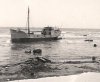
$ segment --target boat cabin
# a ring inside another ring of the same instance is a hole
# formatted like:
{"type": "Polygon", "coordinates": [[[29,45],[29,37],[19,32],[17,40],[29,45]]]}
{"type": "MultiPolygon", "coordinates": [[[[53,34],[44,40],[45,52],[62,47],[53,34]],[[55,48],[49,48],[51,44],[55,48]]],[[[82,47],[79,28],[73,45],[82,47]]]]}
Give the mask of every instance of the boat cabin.
{"type": "Polygon", "coordinates": [[[52,27],[47,26],[49,27],[44,27],[44,28],[41,33],[41,34],[46,35],[54,35],[60,32],[60,30],[58,29],[56,29],[52,27]]]}
{"type": "Polygon", "coordinates": [[[42,34],[45,35],[51,35],[52,30],[54,30],[54,28],[50,27],[44,27],[43,31],[42,29],[42,34]]]}

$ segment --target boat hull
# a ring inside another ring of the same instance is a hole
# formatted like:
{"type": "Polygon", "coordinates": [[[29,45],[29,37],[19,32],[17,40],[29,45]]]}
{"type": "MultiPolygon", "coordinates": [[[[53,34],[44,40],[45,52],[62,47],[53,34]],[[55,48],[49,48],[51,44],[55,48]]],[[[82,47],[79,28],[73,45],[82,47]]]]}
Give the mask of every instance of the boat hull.
{"type": "Polygon", "coordinates": [[[47,41],[58,40],[62,38],[54,37],[50,37],[52,38],[25,38],[15,39],[11,39],[11,42],[32,42],[43,41],[47,41]]]}
{"type": "Polygon", "coordinates": [[[48,41],[61,39],[60,37],[59,39],[60,31],[58,34],[57,32],[53,34],[49,35],[44,35],[40,32],[42,34],[35,34],[33,33],[29,34],[24,31],[20,30],[18,30],[10,29],[11,35],[11,42],[31,42],[44,41],[48,41]]]}

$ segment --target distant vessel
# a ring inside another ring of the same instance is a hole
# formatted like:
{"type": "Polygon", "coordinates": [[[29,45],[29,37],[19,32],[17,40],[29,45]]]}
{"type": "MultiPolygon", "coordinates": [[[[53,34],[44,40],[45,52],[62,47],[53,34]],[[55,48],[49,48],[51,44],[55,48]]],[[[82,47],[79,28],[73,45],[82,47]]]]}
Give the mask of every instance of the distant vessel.
{"type": "Polygon", "coordinates": [[[11,41],[14,42],[28,42],[37,41],[50,40],[56,40],[61,39],[58,37],[62,34],[61,33],[60,29],[48,26],[43,28],[42,31],[30,31],[29,18],[29,6],[28,8],[28,19],[27,17],[28,23],[28,29],[27,30],[17,29],[10,29],[11,35],[11,41]]]}

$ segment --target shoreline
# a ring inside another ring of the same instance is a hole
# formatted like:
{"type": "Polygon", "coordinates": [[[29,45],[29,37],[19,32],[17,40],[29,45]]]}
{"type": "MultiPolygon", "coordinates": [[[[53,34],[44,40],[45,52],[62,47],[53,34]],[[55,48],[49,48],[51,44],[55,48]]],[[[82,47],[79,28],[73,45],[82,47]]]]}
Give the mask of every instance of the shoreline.
{"type": "Polygon", "coordinates": [[[90,72],[86,72],[88,73],[83,73],[75,75],[64,76],[54,77],[50,77],[35,79],[26,79],[22,80],[10,81],[7,82],[16,82],[18,81],[19,82],[52,82],[50,81],[55,82],[66,82],[64,81],[71,82],[99,82],[100,80],[99,76],[100,78],[100,73],[90,72]]]}

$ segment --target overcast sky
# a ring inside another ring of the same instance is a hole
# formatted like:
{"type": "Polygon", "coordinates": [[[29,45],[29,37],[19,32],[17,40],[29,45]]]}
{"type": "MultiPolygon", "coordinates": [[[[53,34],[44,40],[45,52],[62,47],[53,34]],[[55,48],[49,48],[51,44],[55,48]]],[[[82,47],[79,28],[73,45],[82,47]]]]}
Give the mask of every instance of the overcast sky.
{"type": "Polygon", "coordinates": [[[32,27],[36,27],[51,26],[55,26],[67,28],[100,28],[100,0],[0,0],[0,27],[7,27],[5,26],[14,27],[20,26],[22,27],[26,26],[27,16],[27,8],[29,4],[30,10],[30,24],[32,27]]]}

